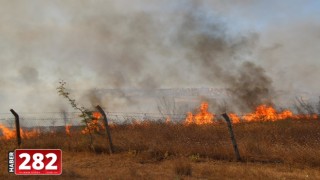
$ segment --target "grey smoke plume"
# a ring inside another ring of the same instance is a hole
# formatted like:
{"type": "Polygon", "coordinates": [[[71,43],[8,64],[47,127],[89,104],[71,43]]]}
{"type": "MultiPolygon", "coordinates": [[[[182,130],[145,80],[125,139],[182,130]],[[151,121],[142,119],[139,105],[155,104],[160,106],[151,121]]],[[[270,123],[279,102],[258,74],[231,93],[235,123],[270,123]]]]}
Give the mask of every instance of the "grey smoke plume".
{"type": "Polygon", "coordinates": [[[262,104],[273,104],[273,96],[274,90],[272,84],[272,80],[265,73],[264,69],[256,65],[251,62],[244,62],[238,70],[238,75],[234,76],[230,82],[229,90],[237,97],[239,107],[244,108],[248,108],[252,109],[262,104]]]}
{"type": "MultiPolygon", "coordinates": [[[[270,28],[259,32],[254,28],[243,28],[237,18],[243,16],[249,21],[254,21],[256,17],[249,9],[265,7],[259,3],[251,1],[231,2],[223,3],[219,1],[171,1],[151,2],[143,0],[130,1],[130,5],[125,1],[84,1],[78,0],[47,2],[34,0],[26,2],[19,2],[5,1],[0,3],[0,23],[5,25],[0,28],[1,40],[0,58],[2,75],[0,77],[0,112],[6,112],[10,107],[22,111],[59,111],[61,106],[67,107],[63,99],[58,96],[55,89],[60,79],[65,80],[75,97],[80,97],[81,103],[89,103],[93,105],[101,102],[105,108],[125,108],[127,104],[134,105],[136,101],[127,97],[123,94],[117,97],[111,97],[95,92],[95,88],[138,88],[145,89],[191,87],[212,87],[227,88],[234,94],[235,106],[240,109],[251,108],[260,103],[269,103],[275,89],[273,83],[278,88],[296,88],[309,81],[301,81],[309,76],[299,77],[293,71],[282,72],[284,65],[290,58],[292,67],[295,62],[299,62],[294,55],[288,55],[291,47],[295,50],[293,54],[303,55],[302,51],[289,40],[299,37],[305,29],[301,28],[294,33],[288,33],[284,29],[286,36],[277,37],[279,30],[270,28]],[[292,75],[299,79],[298,83],[289,80],[292,75]],[[275,82],[271,80],[280,76],[284,78],[275,82]],[[276,48],[271,48],[276,44],[281,44],[276,48]]],[[[304,40],[309,43],[308,67],[318,67],[313,56],[317,51],[311,39],[318,36],[317,25],[309,26],[309,34],[305,35],[304,40]]],[[[301,68],[299,72],[306,75],[308,71],[301,68]]],[[[291,26],[300,27],[299,23],[291,26]]],[[[265,17],[265,13],[258,16],[265,17]]],[[[316,88],[313,82],[311,87],[316,88]]]]}
{"type": "Polygon", "coordinates": [[[208,14],[193,9],[186,13],[182,21],[182,25],[178,31],[177,37],[179,45],[187,49],[186,58],[192,64],[194,64],[199,72],[199,77],[202,77],[213,83],[222,83],[233,94],[236,101],[235,106],[243,110],[256,107],[257,105],[268,102],[268,103],[272,103],[271,97],[273,92],[272,81],[270,77],[268,77],[263,68],[251,62],[242,60],[245,59],[241,57],[247,55],[253,50],[258,38],[257,34],[246,34],[246,36],[235,37],[231,37],[227,33],[227,26],[216,17],[211,17],[208,21],[208,14]]]}

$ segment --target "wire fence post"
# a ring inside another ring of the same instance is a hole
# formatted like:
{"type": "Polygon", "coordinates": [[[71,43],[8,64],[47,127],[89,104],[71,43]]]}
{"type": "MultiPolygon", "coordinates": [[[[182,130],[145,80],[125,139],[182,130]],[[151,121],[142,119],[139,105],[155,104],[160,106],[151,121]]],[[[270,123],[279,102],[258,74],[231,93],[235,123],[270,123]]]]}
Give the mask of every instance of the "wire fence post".
{"type": "Polygon", "coordinates": [[[20,126],[19,119],[19,115],[12,109],[10,109],[10,111],[15,117],[16,134],[17,139],[18,147],[20,147],[21,143],[20,126]]]}
{"type": "Polygon", "coordinates": [[[109,150],[111,154],[114,153],[114,149],[111,136],[110,129],[109,129],[107,117],[103,109],[98,105],[96,107],[102,116],[104,120],[105,124],[105,126],[109,142],[109,150]]]}
{"type": "Polygon", "coordinates": [[[222,114],[222,115],[226,121],[228,125],[229,132],[231,137],[231,139],[235,153],[237,162],[238,161],[241,161],[240,153],[239,152],[235,137],[234,138],[234,133],[233,131],[231,122],[229,116],[225,113],[222,114]]]}

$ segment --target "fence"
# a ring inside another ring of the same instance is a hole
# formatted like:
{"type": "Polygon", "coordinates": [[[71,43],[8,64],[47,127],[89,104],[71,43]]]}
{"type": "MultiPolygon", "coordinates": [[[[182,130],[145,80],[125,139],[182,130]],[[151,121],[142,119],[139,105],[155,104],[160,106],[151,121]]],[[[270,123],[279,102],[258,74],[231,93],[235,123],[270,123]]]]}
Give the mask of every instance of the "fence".
{"type": "MultiPolygon", "coordinates": [[[[21,142],[21,138],[19,129],[35,128],[40,131],[36,132],[46,132],[54,130],[56,132],[63,130],[69,135],[69,131],[66,125],[80,125],[81,123],[80,113],[72,112],[61,112],[27,113],[21,113],[20,112],[21,116],[17,115],[13,110],[11,110],[15,117],[16,118],[10,117],[10,113],[0,113],[1,116],[0,121],[0,125],[5,125],[12,129],[16,126],[16,137],[18,141],[18,147],[20,147],[21,142]],[[34,117],[39,115],[43,117],[34,117]],[[60,127],[65,126],[65,129],[60,127]]],[[[180,121],[186,119],[186,114],[172,114],[150,113],[133,113],[115,112],[111,112],[105,113],[101,107],[97,105],[97,107],[102,115],[105,122],[106,131],[108,136],[109,148],[110,153],[114,153],[114,149],[111,136],[109,129],[108,122],[121,123],[132,122],[132,120],[157,120],[166,121],[169,117],[171,122],[180,121]]],[[[226,112],[223,116],[227,122],[231,137],[235,153],[237,157],[237,161],[241,160],[232,128],[231,122],[226,112]]],[[[91,144],[90,142],[90,146],[94,151],[93,140],[92,136],[90,132],[91,144]]],[[[4,129],[1,126],[0,129],[4,129]]]]}
{"type": "MultiPolygon", "coordinates": [[[[22,128],[40,127],[44,126],[48,126],[52,127],[57,126],[64,126],[68,124],[75,126],[82,124],[82,119],[79,117],[82,113],[74,112],[64,112],[66,113],[58,112],[38,112],[34,113],[26,112],[17,112],[20,117],[20,123],[22,128]]],[[[169,117],[172,122],[177,122],[185,119],[187,114],[172,114],[150,113],[146,113],[124,112],[106,112],[108,119],[111,123],[128,123],[134,120],[158,120],[165,121],[169,117]]],[[[10,128],[14,128],[14,116],[10,113],[0,113],[0,124],[4,125],[10,128]]]]}

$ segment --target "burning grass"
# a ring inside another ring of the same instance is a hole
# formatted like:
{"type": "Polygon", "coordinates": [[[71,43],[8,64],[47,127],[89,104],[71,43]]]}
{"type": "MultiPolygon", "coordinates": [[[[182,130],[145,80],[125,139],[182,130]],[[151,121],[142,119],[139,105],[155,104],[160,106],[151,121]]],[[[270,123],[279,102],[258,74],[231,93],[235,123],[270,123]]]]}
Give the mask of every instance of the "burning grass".
{"type": "MultiPolygon", "coordinates": [[[[254,112],[243,114],[245,115],[239,116],[234,113],[230,113],[228,114],[231,119],[233,123],[250,122],[273,121],[279,121],[289,119],[304,120],[308,119],[309,120],[318,120],[319,116],[316,114],[295,114],[291,111],[287,109],[284,110],[280,112],[278,111],[273,107],[268,105],[263,104],[258,106],[257,106],[254,112]]],[[[202,102],[198,111],[194,116],[192,112],[188,112],[186,118],[184,122],[185,125],[195,124],[199,125],[210,124],[214,124],[219,120],[216,115],[208,111],[208,107],[209,107],[207,102],[202,102]]]]}
{"type": "MultiPolygon", "coordinates": [[[[0,124],[0,131],[2,132],[2,136],[0,136],[0,140],[2,139],[7,140],[14,139],[16,137],[16,133],[15,130],[12,130],[5,126],[0,124]]],[[[20,134],[22,139],[28,139],[39,136],[39,130],[35,129],[31,130],[27,131],[29,130],[23,130],[23,129],[19,132],[22,134],[20,134]]]]}
{"type": "MultiPolygon", "coordinates": [[[[111,129],[112,138],[117,153],[128,153],[133,156],[140,162],[155,162],[163,160],[170,157],[187,157],[198,156],[202,158],[206,158],[218,160],[233,160],[234,156],[232,147],[226,124],[211,124],[199,126],[193,124],[186,126],[182,124],[177,124],[147,121],[139,124],[126,124],[114,126],[111,129]]],[[[285,120],[274,122],[264,122],[244,123],[234,124],[234,129],[240,152],[244,161],[255,162],[271,162],[291,164],[299,164],[311,166],[320,166],[320,153],[318,149],[320,146],[320,121],[300,120],[285,120]]],[[[73,127],[68,129],[68,133],[62,132],[53,132],[41,133],[37,136],[30,139],[23,139],[22,148],[60,148],[65,151],[76,152],[85,152],[90,151],[88,144],[89,140],[87,136],[82,134],[80,127],[73,127]]],[[[94,135],[96,153],[108,153],[108,146],[106,134],[102,133],[94,135]]],[[[6,151],[14,149],[14,139],[10,140],[1,139],[0,144],[6,151]]]]}
{"type": "MultiPolygon", "coordinates": [[[[183,124],[176,124],[164,122],[156,122],[148,121],[138,123],[117,125],[111,128],[111,132],[116,151],[114,156],[104,155],[109,153],[107,139],[104,133],[94,135],[96,154],[88,147],[89,137],[81,133],[82,128],[78,127],[71,127],[68,134],[65,132],[53,132],[41,133],[37,136],[30,139],[23,139],[21,148],[61,148],[65,154],[73,154],[67,162],[76,161],[80,161],[83,157],[79,154],[90,154],[95,157],[97,153],[101,155],[99,159],[104,158],[106,163],[110,164],[108,159],[118,157],[119,161],[113,161],[113,163],[128,163],[134,167],[144,165],[148,167],[153,166],[150,170],[167,163],[171,161],[170,169],[163,172],[174,174],[169,177],[182,176],[186,176],[209,177],[217,173],[227,175],[220,172],[199,169],[200,166],[214,167],[211,161],[218,162],[227,162],[235,160],[228,130],[225,123],[221,123],[201,125],[191,124],[187,126],[183,124]],[[74,156],[80,159],[75,161],[74,156]],[[176,161],[182,158],[182,162],[176,161]]],[[[289,119],[280,121],[251,122],[234,124],[234,129],[238,144],[241,156],[244,161],[243,165],[250,163],[259,165],[263,164],[269,164],[273,166],[281,166],[297,168],[314,168],[318,169],[320,166],[320,121],[312,120],[304,120],[289,119]]],[[[7,151],[15,149],[15,139],[7,140],[3,139],[0,141],[1,151],[1,156],[6,157],[7,151]]],[[[87,177],[81,172],[71,166],[65,165],[70,168],[63,172],[66,176],[87,177]]],[[[136,172],[128,171],[129,175],[140,178],[144,176],[136,172]]],[[[230,164],[237,169],[236,172],[240,171],[240,165],[230,164]]],[[[243,177],[250,177],[248,174],[243,177]]]]}
{"type": "MultiPolygon", "coordinates": [[[[110,128],[116,155],[108,156],[109,149],[104,125],[101,121],[101,113],[92,113],[93,120],[86,127],[73,127],[67,123],[65,127],[47,132],[40,132],[40,130],[20,130],[23,140],[21,148],[39,148],[62,149],[67,158],[67,164],[63,176],[67,178],[82,178],[86,177],[105,178],[100,176],[84,174],[82,167],[74,167],[70,165],[80,160],[84,167],[95,167],[100,168],[104,165],[92,165],[82,161],[87,155],[95,157],[99,154],[102,158],[96,157],[97,161],[103,161],[111,166],[110,162],[113,156],[119,158],[117,163],[124,162],[127,166],[119,166],[120,170],[108,173],[116,173],[111,177],[128,178],[134,177],[138,180],[147,176],[151,178],[155,176],[171,178],[192,177],[204,178],[213,176],[236,178],[265,178],[261,170],[250,167],[257,175],[247,174],[239,167],[249,163],[260,165],[265,164],[270,168],[268,177],[272,178],[280,176],[287,178],[298,177],[299,174],[292,175],[275,173],[271,175],[271,166],[291,167],[284,170],[292,172],[292,167],[298,170],[302,168],[311,169],[307,174],[314,173],[312,169],[320,168],[320,122],[317,115],[294,115],[289,109],[279,112],[270,106],[262,105],[257,107],[256,111],[242,116],[230,113],[229,115],[233,122],[233,127],[242,158],[245,163],[231,164],[234,169],[229,169],[229,173],[222,173],[216,170],[212,171],[212,167],[223,170],[211,162],[221,162],[226,163],[234,160],[234,155],[227,127],[224,121],[219,120],[217,115],[208,112],[208,104],[203,103],[196,114],[188,113],[186,120],[181,123],[173,123],[168,116],[165,121],[134,121],[130,124],[112,124],[110,128]],[[156,168],[162,167],[162,175],[156,174],[149,176],[147,171],[139,172],[129,167],[139,167],[145,164],[152,171],[156,168]],[[93,134],[94,141],[93,148],[89,144],[90,140],[88,135],[89,129],[93,134]],[[124,170],[127,176],[118,176],[118,174],[123,175],[124,170]],[[167,172],[172,176],[163,176],[167,172]],[[77,156],[79,160],[72,158],[77,156]],[[207,168],[198,168],[203,166],[207,168]]],[[[15,131],[1,125],[0,130],[3,135],[0,139],[1,156],[6,157],[8,151],[15,149],[15,131]]],[[[320,178],[320,173],[312,176],[320,178]]],[[[222,165],[226,170],[228,165],[222,165]]]]}

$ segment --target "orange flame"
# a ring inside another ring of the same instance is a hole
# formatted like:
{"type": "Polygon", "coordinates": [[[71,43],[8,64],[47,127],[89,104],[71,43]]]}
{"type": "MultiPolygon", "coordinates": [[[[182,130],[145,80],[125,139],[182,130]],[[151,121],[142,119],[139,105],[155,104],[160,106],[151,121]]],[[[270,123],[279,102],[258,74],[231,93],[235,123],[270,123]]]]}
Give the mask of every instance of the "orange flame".
{"type": "MultiPolygon", "coordinates": [[[[288,119],[297,119],[295,120],[304,119],[310,120],[315,119],[319,119],[319,115],[315,114],[307,115],[294,115],[293,111],[288,110],[284,110],[280,112],[277,111],[274,107],[266,105],[262,105],[258,106],[254,112],[245,114],[246,115],[241,116],[241,117],[233,113],[228,114],[231,119],[233,123],[248,122],[269,121],[276,121],[288,119]]],[[[200,108],[199,107],[199,112],[195,115],[192,114],[192,112],[188,112],[186,118],[184,122],[185,125],[195,124],[199,125],[206,124],[210,124],[214,123],[214,121],[215,115],[209,112],[208,111],[208,103],[204,102],[202,102],[200,108]]]]}
{"type": "Polygon", "coordinates": [[[202,102],[198,111],[200,111],[195,115],[194,115],[190,112],[187,113],[187,116],[185,122],[186,125],[193,124],[201,125],[204,124],[213,124],[214,122],[214,117],[215,115],[209,112],[208,111],[208,103],[206,102],[202,102]]]}
{"type": "Polygon", "coordinates": [[[103,130],[105,130],[105,128],[104,124],[99,121],[102,116],[99,112],[92,112],[92,119],[88,124],[87,123],[88,127],[84,127],[86,128],[81,131],[82,134],[88,134],[90,132],[100,132],[101,128],[103,130]]]}
{"type": "Polygon", "coordinates": [[[70,124],[66,124],[65,129],[66,135],[70,136],[70,131],[71,125],[70,124]]]}
{"type": "Polygon", "coordinates": [[[15,131],[12,130],[2,125],[0,125],[0,128],[2,132],[3,136],[3,138],[9,140],[7,139],[12,139],[16,137],[16,135],[15,131]]]}
{"type": "Polygon", "coordinates": [[[185,122],[186,126],[187,125],[194,123],[193,119],[193,115],[192,112],[187,112],[187,116],[185,122]]]}
{"type": "Polygon", "coordinates": [[[240,117],[237,115],[233,113],[228,114],[228,115],[231,119],[233,124],[234,123],[240,123],[240,117]]]}
{"type": "MultiPolygon", "coordinates": [[[[8,140],[16,138],[16,131],[14,130],[12,130],[8,128],[3,125],[0,124],[0,129],[2,132],[2,136],[4,137],[0,137],[0,139],[2,138],[8,140]]],[[[20,132],[21,138],[26,139],[30,139],[30,138],[38,136],[40,132],[39,131],[35,129],[30,131],[25,131],[21,129],[20,128],[20,132]]]]}
{"type": "Polygon", "coordinates": [[[92,115],[94,119],[99,119],[103,116],[98,112],[93,112],[92,115]]]}
{"type": "Polygon", "coordinates": [[[261,105],[257,107],[255,112],[253,113],[249,113],[243,116],[243,119],[248,122],[257,121],[274,121],[287,119],[292,118],[294,117],[292,112],[288,110],[285,110],[279,113],[272,107],[270,106],[265,105],[261,105]]]}

